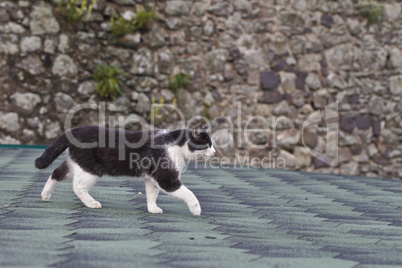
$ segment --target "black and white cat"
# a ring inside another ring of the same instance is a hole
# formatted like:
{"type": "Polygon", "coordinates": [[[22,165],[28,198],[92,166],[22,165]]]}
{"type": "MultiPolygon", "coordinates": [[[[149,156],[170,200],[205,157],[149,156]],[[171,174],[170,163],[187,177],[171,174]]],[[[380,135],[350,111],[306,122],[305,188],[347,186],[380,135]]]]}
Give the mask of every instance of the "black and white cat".
{"type": "Polygon", "coordinates": [[[180,182],[180,175],[188,159],[196,159],[199,154],[207,159],[213,157],[215,153],[212,140],[207,132],[208,126],[203,127],[200,123],[192,129],[144,131],[128,131],[103,128],[95,126],[78,127],[68,131],[53,142],[35,162],[35,166],[40,169],[47,168],[63,151],[67,150],[67,156],[64,162],[57,168],[53,172],[45,185],[41,194],[43,200],[47,202],[58,183],[67,179],[73,179],[73,189],[78,198],[89,208],[101,208],[101,204],[87,193],[102,175],[121,176],[144,177],[147,201],[147,208],[150,213],[163,213],[162,209],[157,206],[156,201],[160,189],[171,195],[184,201],[188,206],[192,214],[197,216],[201,214],[201,208],[197,199],[193,193],[180,182]]]}

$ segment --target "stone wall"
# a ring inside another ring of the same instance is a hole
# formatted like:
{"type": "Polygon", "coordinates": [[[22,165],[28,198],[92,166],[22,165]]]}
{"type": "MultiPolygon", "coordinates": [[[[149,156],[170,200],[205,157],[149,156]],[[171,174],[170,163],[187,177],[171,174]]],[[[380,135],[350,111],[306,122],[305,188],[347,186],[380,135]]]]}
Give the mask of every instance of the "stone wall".
{"type": "MultiPolygon", "coordinates": [[[[345,174],[402,178],[402,147],[399,142],[402,137],[401,113],[402,73],[402,4],[397,1],[384,1],[385,10],[380,22],[370,25],[360,12],[358,2],[350,0],[335,1],[315,0],[246,0],[156,1],[157,20],[153,24],[151,31],[130,34],[120,39],[110,37],[110,19],[113,14],[129,15],[141,1],[127,0],[100,1],[86,22],[73,25],[67,23],[57,10],[57,1],[0,1],[0,143],[46,144],[63,132],[66,114],[75,105],[88,103],[99,104],[101,100],[94,92],[95,83],[92,76],[99,62],[116,63],[127,73],[122,79],[124,94],[113,102],[113,107],[106,104],[106,116],[135,114],[149,121],[152,101],[170,103],[175,102],[187,119],[201,114],[212,120],[213,131],[220,130],[214,137],[218,145],[230,140],[230,146],[219,149],[220,154],[234,159],[235,153],[252,157],[268,157],[275,167],[279,159],[285,159],[285,168],[345,174]],[[325,154],[330,137],[338,139],[338,163],[335,168],[312,156],[304,146],[325,154]],[[170,77],[181,72],[192,76],[192,86],[175,94],[167,89],[170,77]],[[332,120],[325,120],[325,107],[337,101],[338,117],[332,120]],[[323,119],[302,130],[304,122],[320,109],[323,119]],[[270,131],[241,132],[246,128],[266,129],[270,131]],[[326,127],[332,123],[339,127],[339,133],[326,127]],[[235,131],[229,131],[230,124],[225,116],[232,120],[235,131]]],[[[77,113],[73,120],[73,126],[99,124],[97,110],[86,109],[77,113]]],[[[158,127],[171,128],[179,127],[178,116],[170,110],[160,110],[170,116],[159,116],[158,127]]],[[[137,129],[137,125],[133,123],[126,128],[137,129]]]]}

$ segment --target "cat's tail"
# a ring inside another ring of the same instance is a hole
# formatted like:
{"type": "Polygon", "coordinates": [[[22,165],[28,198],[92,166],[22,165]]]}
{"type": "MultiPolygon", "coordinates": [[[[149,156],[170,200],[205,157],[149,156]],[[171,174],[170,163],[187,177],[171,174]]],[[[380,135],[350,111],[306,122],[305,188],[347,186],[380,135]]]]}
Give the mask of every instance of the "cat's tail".
{"type": "Polygon", "coordinates": [[[46,148],[44,152],[40,157],[35,160],[35,167],[39,169],[44,169],[48,167],[61,153],[66,150],[69,144],[68,138],[67,138],[66,134],[64,134],[58,138],[46,148]]]}

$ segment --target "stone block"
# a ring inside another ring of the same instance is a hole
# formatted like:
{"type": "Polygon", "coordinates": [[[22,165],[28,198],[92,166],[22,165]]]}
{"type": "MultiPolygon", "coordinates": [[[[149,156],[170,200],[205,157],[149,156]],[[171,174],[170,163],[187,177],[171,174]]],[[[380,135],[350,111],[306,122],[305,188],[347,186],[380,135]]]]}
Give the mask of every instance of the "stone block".
{"type": "Polygon", "coordinates": [[[303,147],[295,147],[294,152],[296,168],[300,169],[304,168],[308,168],[311,164],[312,163],[311,154],[303,147]]]}
{"type": "Polygon", "coordinates": [[[34,35],[51,34],[57,34],[60,30],[60,26],[53,14],[52,7],[48,5],[42,3],[34,6],[32,11],[30,15],[31,19],[30,24],[31,33],[34,35]]]}
{"type": "Polygon", "coordinates": [[[53,74],[61,77],[74,78],[78,73],[78,69],[73,60],[70,56],[63,54],[59,55],[59,57],[58,55],[53,64],[52,71],[53,74]]]}
{"type": "Polygon", "coordinates": [[[321,62],[322,58],[320,54],[309,54],[302,56],[298,61],[298,69],[303,72],[320,71],[321,69],[320,60],[321,62]]]}
{"type": "Polygon", "coordinates": [[[341,130],[351,133],[352,133],[354,129],[356,126],[356,121],[354,117],[342,116],[341,115],[339,125],[341,130]]]}
{"type": "Polygon", "coordinates": [[[25,111],[30,112],[32,112],[36,106],[37,105],[41,102],[41,99],[39,95],[32,93],[21,93],[17,92],[12,95],[11,95],[10,99],[13,100],[14,104],[18,107],[25,111]]]}
{"type": "Polygon", "coordinates": [[[263,95],[262,96],[259,100],[260,104],[261,103],[271,104],[279,102],[283,99],[283,94],[280,93],[279,90],[271,90],[269,91],[264,91],[263,95]]]}
{"type": "Polygon", "coordinates": [[[358,129],[368,129],[370,126],[370,116],[366,115],[360,115],[356,117],[356,125],[358,129]]]}
{"type": "Polygon", "coordinates": [[[394,75],[396,76],[392,76],[389,78],[390,90],[392,94],[400,96],[402,95],[402,75],[394,75]]]}
{"type": "Polygon", "coordinates": [[[279,85],[280,81],[279,77],[278,76],[275,72],[269,71],[263,71],[265,72],[260,72],[260,85],[262,90],[265,91],[271,91],[277,89],[279,85]]]}
{"type": "Polygon", "coordinates": [[[333,17],[331,15],[327,14],[326,15],[325,13],[321,15],[321,25],[323,25],[327,27],[327,28],[331,28],[333,23],[333,17]]]}

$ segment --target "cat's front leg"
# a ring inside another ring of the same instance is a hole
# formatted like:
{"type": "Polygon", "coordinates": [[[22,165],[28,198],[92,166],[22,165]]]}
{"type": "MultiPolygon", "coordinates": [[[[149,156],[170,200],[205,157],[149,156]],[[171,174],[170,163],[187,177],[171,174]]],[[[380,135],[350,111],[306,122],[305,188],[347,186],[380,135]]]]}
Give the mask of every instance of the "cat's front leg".
{"type": "Polygon", "coordinates": [[[167,193],[177,198],[182,200],[188,205],[189,209],[193,215],[198,216],[201,214],[201,208],[199,202],[193,192],[183,185],[181,185],[180,188],[175,191],[167,193]]]}
{"type": "Polygon", "coordinates": [[[159,188],[154,185],[154,184],[150,179],[146,179],[145,182],[145,186],[147,202],[147,208],[149,213],[158,214],[163,213],[163,210],[157,206],[156,201],[157,198],[159,193],[159,188]]]}

